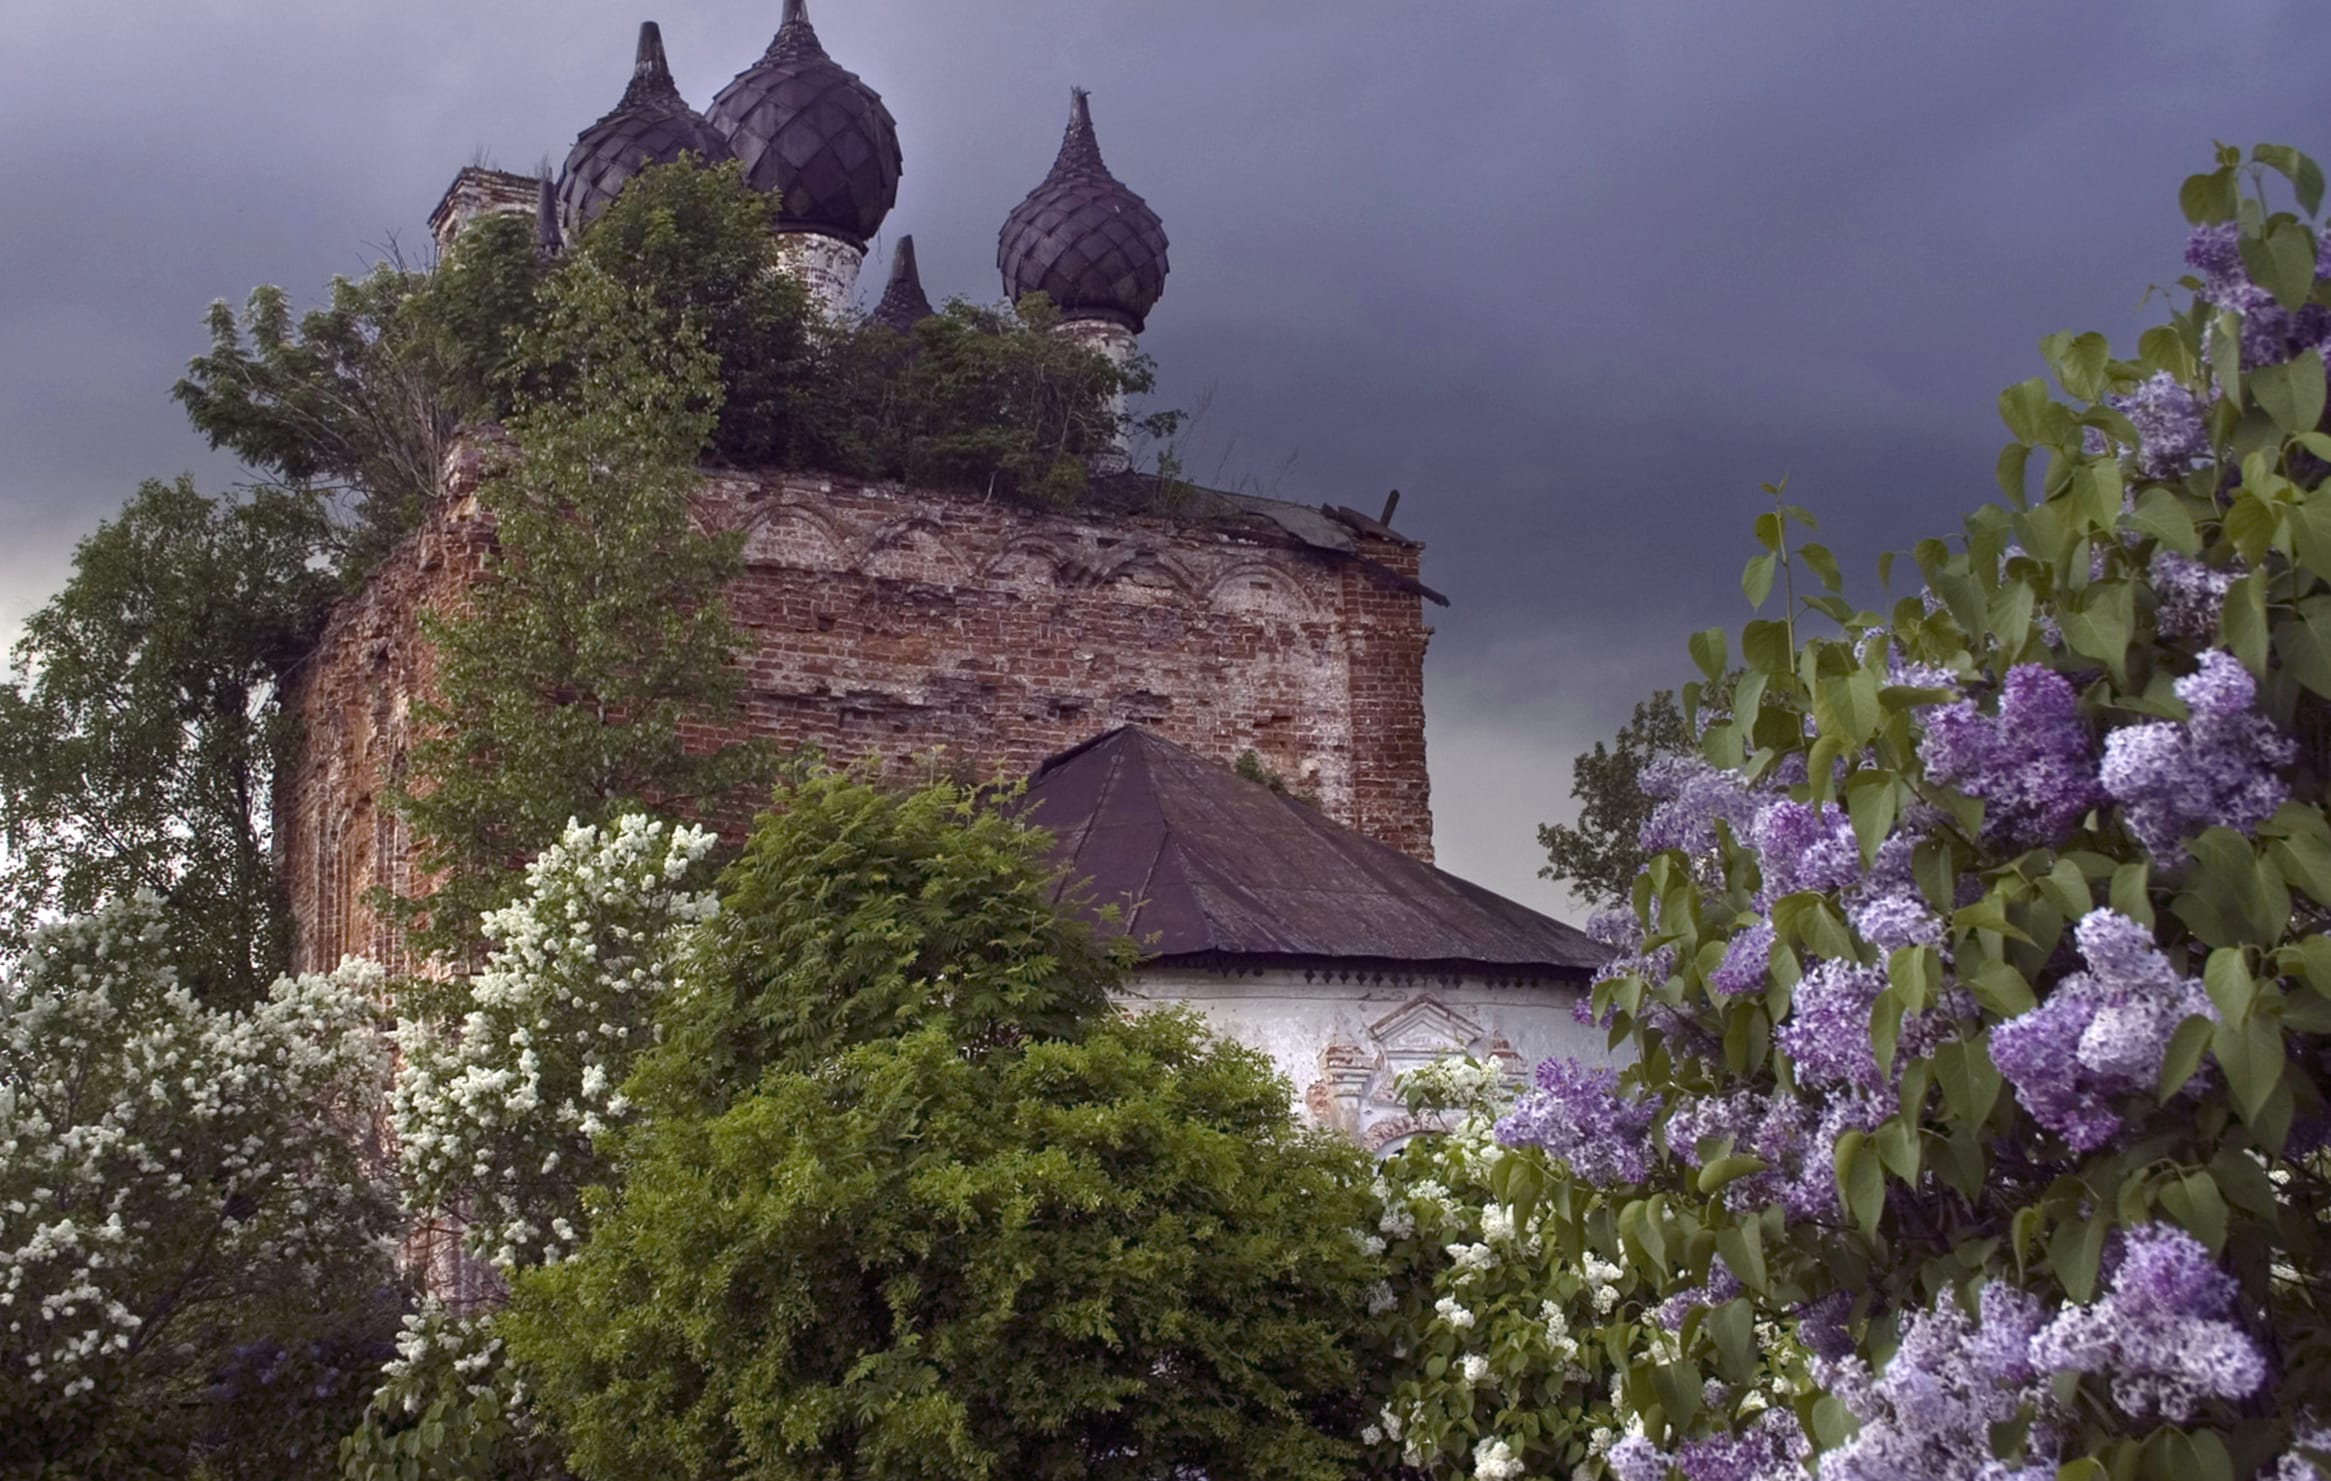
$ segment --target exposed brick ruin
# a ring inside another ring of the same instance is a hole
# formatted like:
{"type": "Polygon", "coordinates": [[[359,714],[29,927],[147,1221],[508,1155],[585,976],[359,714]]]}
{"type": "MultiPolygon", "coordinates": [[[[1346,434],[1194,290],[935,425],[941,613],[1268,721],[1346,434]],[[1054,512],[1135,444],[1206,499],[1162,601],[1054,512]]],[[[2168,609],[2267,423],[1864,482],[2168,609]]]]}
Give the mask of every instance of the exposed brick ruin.
{"type": "MultiPolygon", "coordinates": [[[[1060,512],[809,475],[710,473],[697,509],[704,525],[745,532],[746,572],[731,590],[731,615],[746,637],[744,704],[750,727],[788,747],[818,745],[830,759],[905,765],[935,749],[984,776],[1022,775],[1048,756],[1121,723],[1137,722],[1224,764],[1248,752],[1332,817],[1428,861],[1432,850],[1421,681],[1427,629],[1416,579],[1420,548],[1365,519],[1249,500],[1227,520],[1096,509],[1060,512]]],[[[367,901],[374,885],[411,889],[407,841],[384,796],[410,742],[410,711],[431,680],[416,612],[451,601],[484,567],[491,541],[473,498],[478,459],[462,448],[452,461],[445,499],[364,589],[339,606],[287,698],[305,730],[304,756],[280,789],[278,834],[297,927],[295,958],[304,970],[355,952],[398,965],[394,941],[367,901]]]]}

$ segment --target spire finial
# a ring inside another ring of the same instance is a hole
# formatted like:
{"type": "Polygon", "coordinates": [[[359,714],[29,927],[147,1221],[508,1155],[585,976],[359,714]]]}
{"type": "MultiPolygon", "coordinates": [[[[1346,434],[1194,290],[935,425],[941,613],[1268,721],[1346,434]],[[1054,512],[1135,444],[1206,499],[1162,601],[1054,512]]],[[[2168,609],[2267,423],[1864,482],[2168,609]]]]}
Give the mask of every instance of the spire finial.
{"type": "Polygon", "coordinates": [[[640,26],[636,48],[634,73],[618,109],[665,104],[679,100],[679,93],[667,62],[658,23],[644,20],[640,26]]]}
{"type": "Polygon", "coordinates": [[[911,333],[915,324],[935,312],[920,281],[912,234],[901,236],[895,247],[887,285],[881,298],[869,318],[903,335],[911,333]]]}
{"type": "Polygon", "coordinates": [[[780,26],[764,55],[766,59],[796,58],[809,55],[824,56],[823,49],[809,16],[807,0],[785,0],[780,26]]]}
{"type": "Polygon", "coordinates": [[[552,175],[546,166],[540,175],[536,218],[535,248],[538,254],[545,258],[554,257],[562,250],[563,241],[559,218],[556,189],[552,175]]]}
{"type": "Polygon", "coordinates": [[[1080,168],[1107,171],[1099,151],[1089,105],[1089,91],[1081,87],[1073,87],[1070,118],[1054,171],[1080,168]]]}

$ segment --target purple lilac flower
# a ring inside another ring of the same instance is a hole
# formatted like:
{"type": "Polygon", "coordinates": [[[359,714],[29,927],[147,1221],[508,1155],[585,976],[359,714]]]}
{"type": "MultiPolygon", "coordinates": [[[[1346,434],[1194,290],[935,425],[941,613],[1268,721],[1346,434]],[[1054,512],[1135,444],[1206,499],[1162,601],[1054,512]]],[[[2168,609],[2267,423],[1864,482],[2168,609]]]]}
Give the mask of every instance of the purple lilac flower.
{"type": "Polygon", "coordinates": [[[1871,1009],[1887,985],[1883,972],[1850,961],[1824,960],[1807,973],[1796,987],[1789,1016],[1774,1032],[1777,1044],[1790,1055],[1800,1084],[1822,1087],[1841,1085],[1874,1093],[1886,1083],[1871,1045],[1871,1009]]]}
{"type": "Polygon", "coordinates": [[[2107,736],[2102,772],[2104,790],[2123,805],[2130,828],[2157,859],[2174,863],[2185,858],[2185,840],[2212,826],[2227,826],[2249,835],[2287,799],[2288,787],[2276,772],[2295,758],[2296,746],[2253,709],[2256,685],[2240,661],[2219,648],[2202,653],[2196,673],[2175,681],[2174,690],[2191,712],[2186,722],[2157,722],[2122,727],[2107,736]]]}
{"type": "Polygon", "coordinates": [[[2030,1341],[2049,1319],[2040,1299],[2003,1281],[1991,1281],[1979,1295],[1979,1325],[1969,1344],[1969,1357],[1978,1372],[1991,1382],[2018,1387],[2038,1381],[2043,1376],[2030,1357],[2030,1341]]]}
{"type": "Polygon", "coordinates": [[[2266,1361],[2253,1340],[2228,1318],[2238,1287],[2195,1238],[2172,1225],[2154,1224],[2129,1229],[2120,1239],[2121,1257],[2104,1298],[2091,1306],[2069,1305],[2029,1343],[2032,1362],[2045,1369],[2107,1375],[2115,1405],[2141,1421],[2158,1415],[2176,1422],[2190,1421],[2203,1399],[2239,1400],[2256,1392],[2266,1379],[2266,1361]]]}
{"type": "Polygon", "coordinates": [[[1775,930],[1769,922],[1759,919],[1730,939],[1721,962],[1707,980],[1711,989],[1721,996],[1733,997],[1762,993],[1766,986],[1770,951],[1775,941],[1775,930]]]}
{"type": "Polygon", "coordinates": [[[2100,797],[2089,734],[2078,713],[2076,694],[2067,680],[2042,664],[2014,666],[2007,675],[1996,716],[1985,716],[1968,699],[1928,712],[1920,750],[1930,778],[1986,802],[1984,835],[1995,843],[2017,849],[2057,844],[2100,797]]]}
{"type": "Polygon", "coordinates": [[[1652,1311],[1652,1321],[1671,1331],[1680,1330],[1687,1315],[1695,1309],[1722,1305],[1741,1296],[1744,1288],[1724,1263],[1720,1255],[1711,1259],[1708,1275],[1700,1285],[1675,1293],[1652,1311]]]}
{"type": "MultiPolygon", "coordinates": [[[[2261,1474],[2260,1481],[2321,1481],[2325,1473],[2302,1450],[2311,1450],[2331,1453],[2331,1430],[2303,1416],[2295,1426],[2290,1450],[2280,1457],[2271,1469],[2261,1474]]],[[[2326,233],[2325,242],[2331,245],[2331,233],[2326,233]]]]}
{"type": "Polygon", "coordinates": [[[1889,951],[1907,946],[1944,947],[1947,935],[1945,924],[1916,894],[1904,892],[1875,895],[1865,899],[1849,911],[1849,919],[1857,935],[1873,946],[1889,951]]]}
{"type": "Polygon", "coordinates": [[[2188,1015],[2217,1016],[2203,985],[2178,974],[2145,927],[2108,909],[2091,911],[2075,927],[2075,939],[2088,970],[2064,977],[2040,1005],[1998,1026],[1992,1033],[1991,1056],[2027,1111],[2076,1151],[2088,1152],[2104,1144],[2121,1126],[2113,1102],[2120,1096],[2154,1091],[2171,1037],[2188,1015]]]}
{"type": "Polygon", "coordinates": [[[1763,885],[1761,898],[1768,901],[1799,890],[1843,890],[1857,884],[1862,874],[1859,843],[1844,809],[1833,804],[1817,806],[1788,800],[1772,802],[1757,815],[1752,829],[1763,885]]]}
{"type": "MultiPolygon", "coordinates": [[[[2251,281],[2239,253],[2239,229],[2233,222],[2199,227],[2189,237],[2185,258],[2201,279],[2197,296],[2214,307],[2232,310],[2242,316],[2241,353],[2244,369],[2285,362],[2302,351],[2331,344],[2331,312],[2311,302],[2294,311],[2283,309],[2268,291],[2251,281]]],[[[2316,277],[2331,276],[2331,262],[2319,237],[2316,277]]]]}
{"type": "Polygon", "coordinates": [[[1716,821],[1723,820],[1736,835],[1743,833],[1755,817],[1762,800],[1735,771],[1719,770],[1697,756],[1679,752],[1657,756],[1644,764],[1638,778],[1641,791],[1658,802],[1639,830],[1638,845],[1649,853],[1677,849],[1697,859],[1712,855],[1716,849],[1716,821]]]}
{"type": "Polygon", "coordinates": [[[1998,1363],[1987,1355],[1999,1342],[1985,1342],[1976,1323],[1945,1292],[1931,1309],[1911,1313],[1899,1345],[1882,1374],[1873,1378],[1858,1358],[1816,1364],[1816,1374],[1860,1420],[1860,1431],[1840,1447],[1821,1456],[1817,1474],[1821,1481],[1895,1481],[1904,1477],[1951,1478],[2053,1476],[2054,1466],[2007,1467],[1992,1457],[1991,1426],[2016,1417],[2024,1403],[2034,1403],[2040,1414],[2028,1444],[2035,1457],[2052,1450],[2051,1406],[2044,1391],[2000,1380],[1998,1363]]]}
{"type": "Polygon", "coordinates": [[[1497,1122],[1494,1131],[1498,1141],[1510,1146],[1536,1146],[1567,1162],[1578,1177],[1593,1183],[1639,1183],[1648,1177],[1650,1166],[1650,1127],[1660,1108],[1658,1097],[1620,1096],[1617,1070],[1585,1067],[1577,1061],[1548,1058],[1536,1068],[1536,1088],[1523,1094],[1509,1114],[1497,1122]]]}
{"type": "Polygon", "coordinates": [[[2236,575],[2232,572],[2220,570],[2166,548],[2155,551],[2148,575],[2158,600],[2156,627],[2162,636],[2204,640],[2213,639],[2218,629],[2223,600],[2236,575]]]}
{"type": "Polygon", "coordinates": [[[1800,1481],[1810,1445],[1794,1415],[1785,1408],[1767,1408],[1738,1433],[1711,1435],[1679,1444],[1670,1460],[1686,1481],[1800,1481]]]}
{"type": "Polygon", "coordinates": [[[2210,450],[2201,404],[2183,384],[2166,372],[2158,372],[2125,394],[2106,396],[2106,404],[2128,416],[2140,436],[2136,470],[2147,479],[2165,479],[2179,476],[2210,450]]]}
{"type": "Polygon", "coordinates": [[[1609,1473],[1617,1481],[1666,1481],[1670,1465],[1670,1458],[1660,1451],[1643,1434],[1628,1434],[1614,1443],[1605,1458],[1609,1473]]]}
{"type": "Polygon", "coordinates": [[[1852,1300],[1848,1292],[1837,1290],[1797,1308],[1797,1336],[1802,1345],[1817,1359],[1831,1363],[1841,1362],[1855,1351],[1854,1340],[1846,1324],[1851,1312],[1852,1300]]]}
{"type": "Polygon", "coordinates": [[[1742,1091],[1729,1096],[1692,1097],[1679,1104],[1666,1124],[1666,1144],[1681,1161],[1700,1167],[1699,1142],[1708,1139],[1764,1161],[1764,1169],[1729,1181],[1721,1193],[1728,1208],[1740,1213],[1778,1203],[1795,1219],[1833,1218],[1840,1209],[1831,1155],[1838,1137],[1848,1130],[1873,1131],[1893,1110],[1877,1097],[1846,1093],[1826,1100],[1808,1095],[1742,1091]]]}

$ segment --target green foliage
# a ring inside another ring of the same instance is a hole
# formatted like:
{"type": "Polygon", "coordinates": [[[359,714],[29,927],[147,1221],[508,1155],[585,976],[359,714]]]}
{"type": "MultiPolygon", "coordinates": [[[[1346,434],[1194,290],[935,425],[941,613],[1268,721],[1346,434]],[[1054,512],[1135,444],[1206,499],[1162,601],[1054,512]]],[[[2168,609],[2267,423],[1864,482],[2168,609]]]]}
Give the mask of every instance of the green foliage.
{"type": "Polygon", "coordinates": [[[68,585],[29,620],[12,656],[17,676],[0,686],[0,947],[15,947],[43,913],[77,914],[145,888],[165,898],[181,975],[206,999],[229,1004],[252,1003],[284,966],[289,928],[269,853],[271,786],[295,739],[277,701],[277,684],[311,639],[331,582],[314,564],[327,527],[317,501],[305,494],[264,488],[239,501],[206,497],[185,480],[146,483],[124,510],[78,546],[68,585]]]}
{"type": "Polygon", "coordinates": [[[660,1020],[662,1046],[641,1064],[634,1098],[676,1114],[707,1114],[770,1074],[808,1072],[855,1044],[934,1026],[969,1051],[1079,1035],[1103,1012],[1126,962],[1055,908],[1046,837],[997,814],[972,789],[947,781],[903,793],[843,774],[815,773],[780,788],[774,807],[721,878],[721,908],[687,973],[692,988],[669,1003],[660,1020]]]}
{"type": "Polygon", "coordinates": [[[493,1316],[458,1318],[432,1301],[406,1319],[397,1354],[367,1409],[338,1446],[338,1475],[347,1481],[567,1481],[556,1440],[537,1425],[504,1358],[493,1316]]]}
{"type": "Polygon", "coordinates": [[[1058,333],[1059,313],[1044,295],[1035,293],[1011,309],[986,308],[956,299],[916,325],[906,345],[884,326],[866,325],[837,342],[832,353],[841,386],[842,439],[830,455],[841,471],[926,487],[1002,496],[1040,505],[1070,505],[1086,487],[1088,462],[1131,428],[1117,408],[1120,396],[1146,394],[1154,384],[1148,361],[1138,358],[1123,368],[1058,333]]]}
{"type": "Polygon", "coordinates": [[[1571,796],[1581,803],[1576,824],[1541,825],[1537,839],[1550,858],[1539,876],[1567,884],[1581,899],[1603,907],[1623,903],[1647,856],[1637,838],[1656,803],[1641,787],[1642,767],[1657,755],[1686,753],[1695,748],[1695,734],[1670,690],[1660,690],[1635,706],[1631,719],[1608,745],[1598,741],[1592,752],[1574,759],[1571,796]]]}
{"type": "Polygon", "coordinates": [[[697,531],[688,506],[719,398],[710,357],[684,323],[675,328],[644,292],[580,262],[560,274],[518,352],[523,367],[558,367],[556,399],[523,399],[509,422],[515,441],[477,496],[495,522],[497,549],[487,576],[457,611],[424,614],[421,628],[438,655],[437,685],[395,803],[414,829],[418,867],[436,889],[401,906],[421,949],[474,956],[479,917],[515,892],[518,865],[556,839],[571,820],[600,824],[644,803],[675,810],[716,808],[762,772],[762,748],[747,742],[692,746],[689,727],[719,734],[734,728],[736,634],[726,618],[722,592],[739,569],[737,537],[697,531]]]}
{"type": "MultiPolygon", "coordinates": [[[[816,448],[817,406],[825,394],[817,351],[819,325],[797,276],[787,271],[779,237],[771,230],[769,200],[747,187],[735,161],[707,168],[690,159],[641,171],[588,227],[557,277],[579,270],[603,275],[635,293],[665,335],[698,337],[711,360],[721,397],[705,446],[720,459],[741,466],[791,465],[816,448]]],[[[531,368],[557,386],[572,372],[554,361],[531,368]]]]}
{"type": "Polygon", "coordinates": [[[523,1275],[503,1322],[513,1353],[584,1477],[1005,1477],[1342,1476],[1363,1260],[1346,1232],[1360,1210],[1360,1153],[1348,1144],[1292,1129],[1285,1085],[1258,1053],[1211,1040],[1190,1016],[1164,1013],[1093,1024],[1085,1036],[969,1055],[942,1024],[858,1045],[810,1071],[776,1071],[721,1113],[653,1121],[630,1148],[625,1187],[606,1198],[590,1241],[572,1260],[523,1275]]]}
{"type": "Polygon", "coordinates": [[[240,317],[223,300],[210,310],[211,345],[173,389],[199,432],[280,481],[343,492],[349,504],[341,566],[357,580],[415,524],[437,492],[441,467],[457,428],[560,397],[581,377],[538,332],[555,303],[576,301],[569,276],[611,278],[667,337],[701,344],[714,366],[713,423],[699,453],[736,466],[803,468],[1059,504],[1084,488],[1085,460],[1128,430],[1170,428],[1171,413],[1127,422],[1114,398],[1151,389],[1150,366],[1138,358],[1125,369],[1053,332],[1059,317],[1039,295],[1014,311],[952,303],[903,340],[885,327],[827,320],[807,299],[770,224],[768,199],[748,188],[734,162],[708,168],[689,159],[641,171],[556,263],[541,261],[525,217],[497,212],[472,221],[433,273],[385,262],[360,280],[334,279],[326,304],[296,319],[280,287],[256,288],[240,317]]]}
{"type": "Polygon", "coordinates": [[[334,278],[326,304],[293,320],[288,297],[272,284],[254,289],[240,318],[222,299],[207,316],[212,345],[172,388],[198,432],[279,481],[345,492],[352,500],[343,566],[358,577],[413,526],[437,491],[441,466],[459,424],[495,415],[508,404],[501,388],[509,344],[534,312],[535,261],[526,222],[493,215],[471,224],[451,258],[433,274],[383,262],[361,279],[334,278]]]}

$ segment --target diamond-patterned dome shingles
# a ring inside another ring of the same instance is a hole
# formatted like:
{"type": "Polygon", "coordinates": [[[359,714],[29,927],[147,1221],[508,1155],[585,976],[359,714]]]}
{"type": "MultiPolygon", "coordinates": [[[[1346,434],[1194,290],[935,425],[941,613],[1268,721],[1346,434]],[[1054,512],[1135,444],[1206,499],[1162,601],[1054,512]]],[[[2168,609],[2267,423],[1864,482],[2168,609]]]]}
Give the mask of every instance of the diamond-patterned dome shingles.
{"type": "Polygon", "coordinates": [[[717,94],[707,118],[743,165],[748,183],[777,196],[779,228],[825,232],[863,248],[895,203],[903,163],[895,122],[877,93],[825,54],[808,19],[804,0],[787,0],[783,24],[765,55],[717,94]]]}
{"type": "Polygon", "coordinates": [[[669,163],[690,152],[713,164],[731,158],[727,142],[682,98],[670,74],[656,22],[645,22],[641,28],[633,78],[617,107],[579,134],[559,178],[557,190],[561,221],[570,235],[603,211],[632,177],[652,165],[669,163]]]}
{"type": "Polygon", "coordinates": [[[1048,176],[1008,217],[999,238],[998,265],[1011,301],[1041,289],[1066,313],[1116,319],[1138,332],[1161,295],[1168,270],[1167,239],[1156,212],[1109,172],[1100,155],[1084,90],[1073,92],[1071,120],[1059,154],[1048,176]]]}

